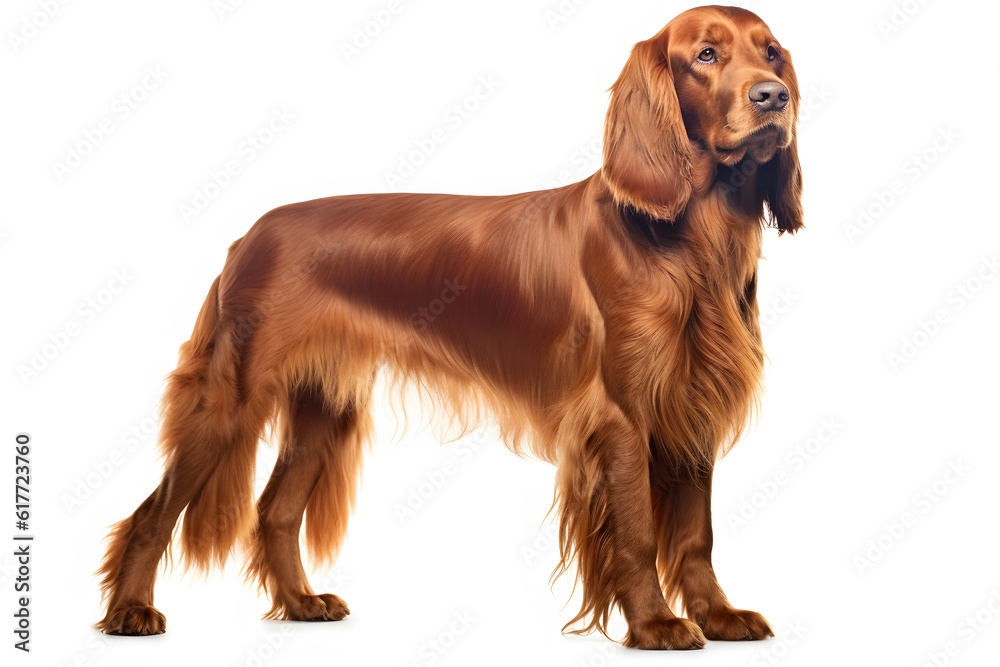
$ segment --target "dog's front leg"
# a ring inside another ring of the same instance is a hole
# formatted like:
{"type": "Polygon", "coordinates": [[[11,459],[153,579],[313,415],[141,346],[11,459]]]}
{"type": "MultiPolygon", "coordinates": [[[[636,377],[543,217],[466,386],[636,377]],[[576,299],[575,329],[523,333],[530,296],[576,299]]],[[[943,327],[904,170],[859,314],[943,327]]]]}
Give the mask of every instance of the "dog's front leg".
{"type": "Polygon", "coordinates": [[[711,511],[711,488],[713,465],[694,473],[673,475],[672,481],[654,486],[653,495],[654,518],[659,546],[659,564],[669,598],[680,597],[683,602],[687,616],[701,627],[706,637],[713,640],[760,640],[774,635],[765,618],[757,612],[735,608],[730,604],[717,580],[711,561],[713,538],[711,511]]]}
{"type": "Polygon", "coordinates": [[[603,409],[597,429],[578,446],[565,453],[559,465],[559,494],[561,517],[561,544],[564,566],[575,555],[584,595],[583,608],[570,624],[590,617],[589,629],[606,630],[608,618],[615,604],[620,606],[629,626],[624,646],[646,649],[695,649],[704,646],[705,638],[698,625],[671,612],[661,589],[656,568],[657,546],[653,518],[648,463],[648,442],[615,405],[610,404],[603,409]]]}

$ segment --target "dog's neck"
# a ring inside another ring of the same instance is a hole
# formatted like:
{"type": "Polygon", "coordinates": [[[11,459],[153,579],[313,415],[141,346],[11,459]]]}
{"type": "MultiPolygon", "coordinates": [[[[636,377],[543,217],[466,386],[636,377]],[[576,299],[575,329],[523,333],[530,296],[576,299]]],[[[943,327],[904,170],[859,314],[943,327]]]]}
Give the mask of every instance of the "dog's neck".
{"type": "Polygon", "coordinates": [[[711,191],[716,192],[725,197],[730,206],[740,214],[751,219],[755,219],[764,224],[763,194],[758,184],[759,176],[762,166],[748,157],[733,166],[718,165],[711,186],[711,191]]]}
{"type": "Polygon", "coordinates": [[[761,253],[763,233],[762,205],[755,192],[755,181],[747,182],[733,191],[726,188],[724,183],[718,183],[704,196],[689,202],[680,226],[685,232],[686,242],[683,248],[692,256],[692,269],[718,282],[717,287],[727,292],[742,293],[748,281],[753,280],[761,253]]]}
{"type": "Polygon", "coordinates": [[[617,206],[618,211],[625,225],[641,236],[653,246],[659,248],[668,248],[682,238],[690,242],[696,242],[701,238],[710,245],[719,246],[712,239],[711,230],[695,222],[704,218],[703,213],[712,212],[720,214],[721,219],[730,221],[729,231],[736,236],[743,236],[747,229],[765,226],[763,198],[758,186],[758,173],[760,166],[749,160],[745,160],[731,167],[713,164],[711,176],[696,179],[691,198],[677,220],[664,220],[653,217],[630,206],[617,206]]]}
{"type": "Polygon", "coordinates": [[[755,274],[760,255],[764,224],[762,200],[757,188],[756,165],[747,166],[742,162],[733,167],[718,167],[709,186],[697,187],[679,219],[672,221],[656,219],[630,206],[618,206],[617,210],[623,225],[637,244],[652,253],[684,254],[690,257],[692,271],[722,281],[714,288],[740,294],[755,274]]]}

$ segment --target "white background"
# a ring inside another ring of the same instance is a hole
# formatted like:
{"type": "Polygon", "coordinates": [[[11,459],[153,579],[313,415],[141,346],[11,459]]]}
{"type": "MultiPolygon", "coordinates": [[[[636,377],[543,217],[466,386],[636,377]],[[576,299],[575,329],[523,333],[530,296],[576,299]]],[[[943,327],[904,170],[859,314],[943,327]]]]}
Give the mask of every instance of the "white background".
{"type": "MultiPolygon", "coordinates": [[[[486,435],[442,448],[429,430],[392,442],[392,417],[379,410],[379,441],[367,464],[359,505],[338,565],[312,574],[315,588],[344,596],[353,614],[342,624],[293,624],[260,621],[269,604],[240,583],[238,561],[202,580],[173,571],[157,585],[156,604],[168,617],[168,634],[142,639],[103,637],[91,625],[101,617],[96,577],[107,526],[132,512],[160,479],[152,420],[162,386],[229,245],[266,211],[281,204],[330,195],[391,190],[499,195],[577,181],[595,171],[608,93],[634,42],[650,37],[688,4],[632,1],[548,2],[410,1],[350,60],[342,49],[388,0],[345,3],[248,1],[221,16],[215,3],[70,2],[46,19],[35,1],[16,0],[3,5],[0,266],[2,272],[4,452],[20,430],[33,435],[33,650],[30,657],[12,649],[12,548],[2,548],[4,654],[27,664],[378,664],[383,665],[544,664],[875,665],[985,664],[1000,651],[1000,541],[997,534],[997,334],[1000,281],[986,262],[1000,251],[993,162],[998,153],[995,31],[1000,12],[995,3],[909,1],[894,14],[892,2],[748,2],[792,53],[804,95],[799,149],[806,182],[806,229],[794,238],[767,233],[759,288],[769,362],[761,416],[716,473],[714,563],[731,601],[766,614],[779,638],[759,643],[710,643],[704,651],[666,655],[627,651],[600,637],[562,636],[559,631],[578,606],[564,578],[551,591],[546,580],[557,556],[550,525],[541,523],[551,501],[553,468],[517,459],[486,435]],[[403,184],[391,189],[385,177],[439,126],[447,137],[403,184]],[[457,470],[404,522],[396,507],[449,460],[457,470]],[[241,168],[190,221],[180,213],[231,159],[241,168]],[[266,128],[275,108],[295,115],[251,160],[241,144],[266,128]],[[458,125],[444,116],[490,76],[498,85],[458,125]],[[55,166],[82,145],[87,154],[68,174],[55,166]],[[129,276],[124,290],[106,291],[117,270],[129,276]],[[37,374],[24,377],[36,353],[48,355],[37,374]],[[112,130],[87,149],[103,118],[112,130]],[[872,212],[865,228],[857,226],[860,208],[872,212]],[[968,470],[943,482],[952,463],[968,470]],[[135,107],[123,118],[123,93],[135,107]]],[[[12,511],[2,511],[4,542],[14,533],[12,511]]],[[[263,447],[260,486],[274,454],[263,447]]]]}

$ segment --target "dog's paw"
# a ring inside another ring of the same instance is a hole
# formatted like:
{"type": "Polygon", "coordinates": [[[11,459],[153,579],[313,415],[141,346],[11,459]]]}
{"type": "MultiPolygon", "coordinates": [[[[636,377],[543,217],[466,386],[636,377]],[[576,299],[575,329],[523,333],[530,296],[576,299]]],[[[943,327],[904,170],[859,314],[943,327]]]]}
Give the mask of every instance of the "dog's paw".
{"type": "Polygon", "coordinates": [[[310,621],[338,621],[343,619],[351,613],[345,601],[333,594],[322,594],[320,595],[302,595],[290,603],[286,603],[284,613],[280,616],[285,620],[310,621]]]}
{"type": "Polygon", "coordinates": [[[631,624],[628,635],[624,643],[626,647],[632,648],[656,650],[680,650],[699,649],[703,648],[706,642],[706,638],[697,624],[687,619],[678,617],[655,619],[641,623],[631,624]]]}
{"type": "Polygon", "coordinates": [[[705,636],[711,640],[761,640],[774,636],[772,629],[764,617],[759,613],[752,611],[724,607],[712,609],[708,614],[705,622],[702,627],[705,636]]]}
{"type": "Polygon", "coordinates": [[[117,608],[109,610],[106,617],[96,625],[104,633],[113,635],[140,636],[161,634],[165,632],[166,624],[165,616],[154,607],[149,605],[132,604],[134,605],[123,605],[117,608]]]}

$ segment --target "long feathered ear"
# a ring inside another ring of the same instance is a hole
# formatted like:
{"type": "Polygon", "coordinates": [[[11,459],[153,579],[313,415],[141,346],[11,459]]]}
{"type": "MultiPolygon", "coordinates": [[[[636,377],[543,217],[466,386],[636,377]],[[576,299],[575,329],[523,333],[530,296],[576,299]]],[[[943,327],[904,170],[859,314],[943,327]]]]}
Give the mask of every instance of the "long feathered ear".
{"type": "Polygon", "coordinates": [[[792,125],[791,140],[788,146],[779,150],[776,157],[761,167],[758,178],[758,182],[763,200],[768,204],[774,224],[782,235],[785,232],[795,232],[803,227],[802,188],[802,173],[797,150],[797,123],[800,95],[796,78],[789,59],[783,66],[782,78],[788,87],[795,120],[792,125]]]}
{"type": "Polygon", "coordinates": [[[653,218],[674,221],[684,210],[692,191],[692,170],[691,147],[686,133],[670,67],[662,45],[663,37],[636,44],[621,74],[611,88],[611,99],[604,130],[604,158],[602,176],[617,203],[632,207],[653,218]]]}
{"type": "Polygon", "coordinates": [[[797,137],[793,128],[791,142],[786,148],[780,149],[776,157],[761,167],[758,178],[763,198],[771,212],[773,224],[779,230],[779,234],[786,232],[795,232],[803,227],[802,188],[802,173],[797,152],[797,137]]]}

